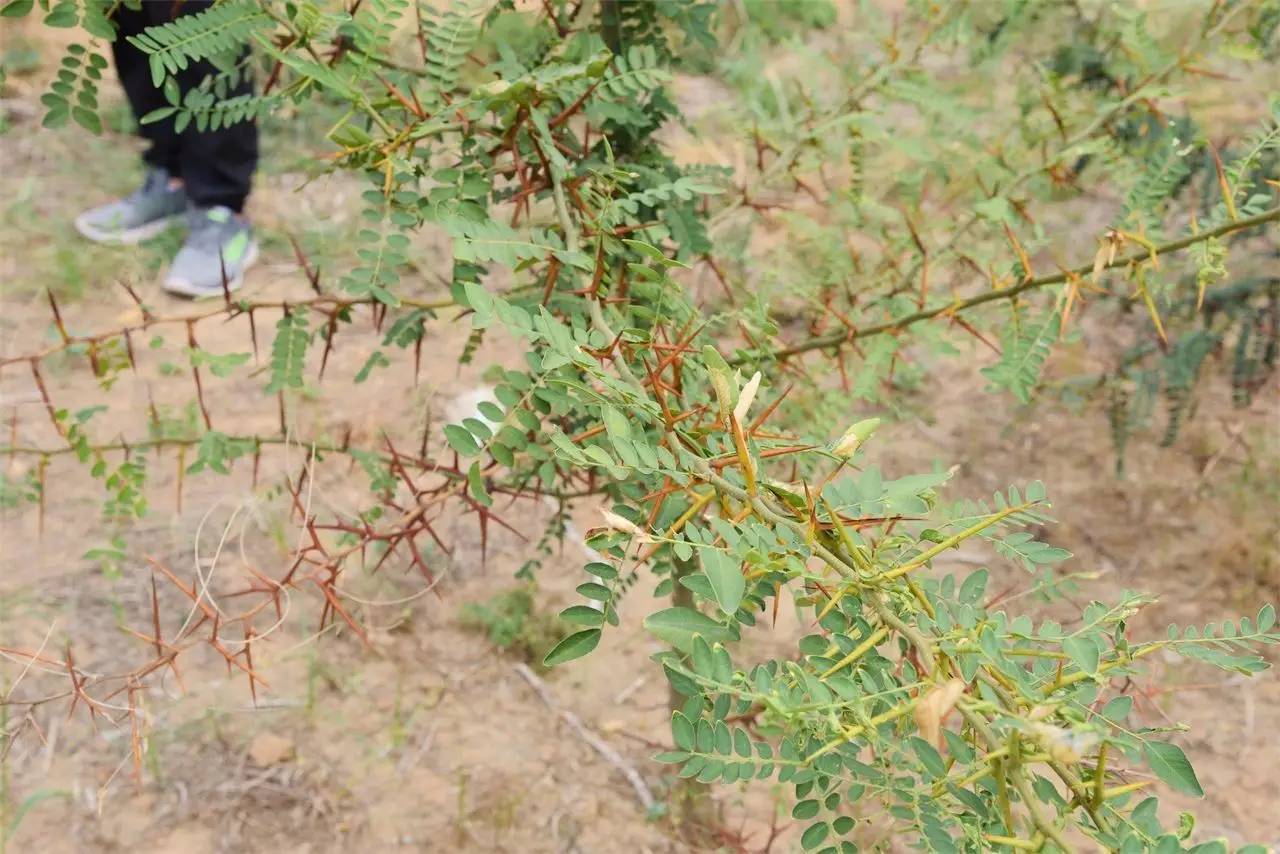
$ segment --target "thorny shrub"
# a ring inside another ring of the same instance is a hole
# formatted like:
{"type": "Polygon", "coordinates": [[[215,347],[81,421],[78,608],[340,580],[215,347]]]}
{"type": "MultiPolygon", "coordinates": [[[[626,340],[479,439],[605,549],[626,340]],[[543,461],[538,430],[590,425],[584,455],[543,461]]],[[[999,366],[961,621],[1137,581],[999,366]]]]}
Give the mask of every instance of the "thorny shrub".
{"type": "MultiPolygon", "coordinates": [[[[765,52],[835,18],[827,4],[556,0],[457,3],[444,12],[403,0],[316,3],[227,0],[136,38],[168,103],[144,120],[212,128],[316,100],[343,107],[325,167],[367,177],[356,259],[333,286],[298,252],[317,295],[291,304],[230,298],[194,317],[159,316],[139,298],[143,320],[127,329],[71,335],[50,298],[59,340],[45,350],[5,359],[4,370],[29,370],[59,440],[4,449],[39,459],[28,480],[4,483],[5,502],[45,501],[47,461],[72,452],[103,482],[113,519],[142,516],[148,470],[173,447],[187,476],[225,472],[288,441],[289,404],[350,325],[369,317],[385,335],[353,382],[391,370],[390,352],[421,349],[438,312],[461,309],[474,328],[464,361],[493,327],[528,343],[524,366],[508,366],[480,415],[443,428],[447,447],[359,447],[340,437],[297,437],[309,460],[284,486],[304,538],[289,562],[240,591],[241,612],[223,612],[206,585],[153,561],[152,585],[172,585],[192,602],[193,618],[167,632],[160,608],[140,638],[154,655],[126,674],[86,673],[69,651],[3,649],[23,672],[62,674],[70,686],[51,695],[5,695],[17,714],[55,698],[145,735],[135,695],[194,645],[212,646],[258,690],[251,650],[289,591],[314,587],[326,622],[363,635],[340,581],[345,573],[399,565],[433,578],[422,544],[447,548],[433,524],[449,506],[475,515],[482,533],[505,522],[494,500],[556,502],[552,541],[575,503],[605,499],[611,508],[586,539],[600,553],[562,619],[575,627],[544,659],[560,666],[606,643],[622,595],[651,579],[673,601],[643,622],[670,650],[654,657],[679,699],[663,761],[682,779],[728,783],[773,779],[793,787],[803,849],[853,851],[846,836],[864,820],[930,850],[1078,850],[1087,840],[1116,851],[1225,851],[1225,842],[1191,842],[1192,821],[1163,825],[1151,775],[1179,793],[1203,794],[1189,760],[1162,730],[1132,726],[1125,684],[1155,652],[1169,652],[1248,676],[1267,667],[1257,648],[1280,640],[1273,606],[1222,625],[1171,627],[1166,638],[1131,638],[1126,625],[1151,598],[1138,592],[1088,606],[1067,625],[988,604],[986,569],[959,577],[928,572],[934,560],[973,538],[1034,572],[1069,557],[1034,536],[1050,519],[1044,486],[1021,483],[982,501],[944,499],[949,470],[890,476],[865,463],[864,449],[895,396],[925,382],[920,359],[954,353],[953,336],[971,336],[999,355],[983,371],[994,391],[1030,401],[1046,361],[1085,303],[1137,307],[1139,352],[1095,386],[1110,394],[1119,445],[1131,430],[1134,395],[1169,393],[1176,423],[1202,362],[1234,334],[1237,394],[1246,399],[1276,363],[1275,270],[1237,280],[1226,265],[1231,241],[1264,243],[1277,208],[1275,116],[1220,153],[1190,121],[1165,115],[1162,100],[1199,83],[1216,57],[1273,62],[1280,8],[1275,2],[1198,1],[1141,12],[1127,4],[910,2],[900,16],[860,15],[865,31],[801,73],[758,74],[765,52]],[[192,425],[104,443],[93,436],[98,407],[67,412],[50,392],[41,366],[54,355],[82,357],[105,388],[134,366],[138,335],[176,328],[187,344],[200,416],[192,425]],[[679,65],[714,70],[742,97],[736,120],[755,159],[741,171],[676,163],[662,133],[682,116],[667,84],[679,65]],[[203,389],[253,358],[201,350],[197,333],[205,319],[241,320],[256,349],[260,316],[276,316],[265,393],[280,406],[281,435],[239,435],[216,428],[203,389]],[[369,475],[374,499],[360,516],[323,518],[305,499],[307,481],[325,457],[355,459],[369,475]],[[1097,249],[1052,268],[1072,199],[1105,184],[1121,194],[1097,249]],[[789,657],[745,662],[735,643],[791,596],[815,626],[789,657]],[[449,296],[427,300],[402,280],[413,235],[428,225],[453,238],[449,296]],[[749,271],[733,261],[768,217],[789,235],[749,271]],[[699,304],[687,288],[692,266],[710,269],[726,294],[699,304]],[[218,67],[197,90],[180,93],[171,75],[202,58],[218,67]],[[262,82],[254,96],[223,97],[245,73],[262,82]],[[489,271],[511,269],[516,285],[498,291],[489,271]]],[[[73,121],[97,133],[97,86],[111,29],[108,0],[40,0],[48,26],[83,26],[91,39],[71,46],[45,98],[48,126],[73,121]]],[[[34,0],[8,0],[5,17],[36,12],[34,0]]],[[[123,539],[100,551],[127,564],[123,539]]]]}

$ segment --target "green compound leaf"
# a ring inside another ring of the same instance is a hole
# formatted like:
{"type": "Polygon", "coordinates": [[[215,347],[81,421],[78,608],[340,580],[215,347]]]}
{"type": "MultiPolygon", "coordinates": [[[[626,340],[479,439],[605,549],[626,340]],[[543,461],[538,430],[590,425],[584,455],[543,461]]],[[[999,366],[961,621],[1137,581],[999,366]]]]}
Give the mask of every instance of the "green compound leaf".
{"type": "Polygon", "coordinates": [[[1143,745],[1145,758],[1152,769],[1161,780],[1177,791],[1197,797],[1203,797],[1204,793],[1193,768],[1181,748],[1171,743],[1155,741],[1146,741],[1143,745]]]}
{"type": "Polygon", "coordinates": [[[695,750],[695,732],[693,723],[684,715],[678,711],[672,714],[671,727],[673,739],[676,746],[685,751],[695,750]]]}
{"type": "Polygon", "coordinates": [[[829,825],[825,822],[820,822],[810,826],[804,833],[801,838],[801,845],[806,851],[814,849],[823,843],[829,834],[829,825]]]}
{"type": "Polygon", "coordinates": [[[287,388],[301,388],[303,384],[303,372],[305,364],[305,354],[310,341],[305,310],[301,309],[292,309],[284,314],[276,324],[276,334],[272,345],[271,368],[271,380],[266,389],[268,393],[275,393],[287,388]]]}
{"type": "Polygon", "coordinates": [[[492,499],[488,492],[484,477],[481,471],[478,460],[469,467],[467,478],[469,491],[472,497],[480,504],[486,507],[492,506],[492,499]]]}
{"type": "Polygon", "coordinates": [[[34,0],[11,0],[13,1],[0,8],[0,16],[16,18],[24,16],[32,10],[34,0]]]}
{"type": "Polygon", "coordinates": [[[990,380],[992,389],[1007,389],[1022,403],[1029,402],[1033,391],[1038,383],[1043,366],[1049,356],[1052,343],[1057,340],[1060,328],[1060,315],[1052,310],[1039,322],[1025,321],[1021,324],[1009,323],[1002,337],[1002,357],[998,364],[981,369],[981,373],[990,380]]]}
{"type": "Polygon", "coordinates": [[[1074,664],[1086,673],[1093,674],[1097,672],[1099,661],[1099,651],[1096,643],[1091,637],[1070,637],[1063,641],[1063,650],[1071,659],[1074,664]]]}
{"type": "Polygon", "coordinates": [[[598,627],[581,631],[566,637],[547,653],[543,660],[544,667],[553,667],[581,657],[586,655],[595,649],[599,642],[602,632],[598,627]]]}
{"type": "Polygon", "coordinates": [[[694,635],[698,634],[711,641],[725,641],[731,639],[732,633],[728,627],[697,611],[686,607],[673,607],[650,615],[644,621],[644,626],[652,634],[684,652],[691,650],[694,635]]]}
{"type": "Polygon", "coordinates": [[[1260,633],[1269,631],[1276,622],[1276,610],[1274,606],[1270,604],[1266,604],[1260,610],[1256,618],[1257,630],[1260,633]]]}
{"type": "Polygon", "coordinates": [[[603,612],[587,605],[575,605],[564,609],[559,615],[560,619],[570,623],[596,627],[602,625],[604,618],[603,612]]]}
{"type": "Polygon", "coordinates": [[[745,591],[745,579],[737,563],[725,553],[720,551],[707,550],[703,557],[703,568],[710,582],[716,600],[724,614],[733,615],[738,609],[745,591]]]}
{"type": "Polygon", "coordinates": [[[451,424],[444,427],[445,438],[451,448],[462,456],[474,456],[480,452],[480,448],[471,433],[461,426],[451,424]]]}

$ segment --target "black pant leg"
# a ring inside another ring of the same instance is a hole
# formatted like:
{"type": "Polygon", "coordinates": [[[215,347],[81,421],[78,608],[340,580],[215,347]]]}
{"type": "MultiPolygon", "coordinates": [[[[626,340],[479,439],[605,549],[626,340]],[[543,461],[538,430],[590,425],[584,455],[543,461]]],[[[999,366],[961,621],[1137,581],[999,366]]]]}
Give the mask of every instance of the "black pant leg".
{"type": "MultiPolygon", "coordinates": [[[[240,213],[250,191],[252,177],[258,161],[258,131],[256,122],[243,121],[214,130],[198,131],[193,122],[178,136],[179,172],[183,180],[188,198],[198,207],[224,206],[240,213]]],[[[212,5],[214,0],[169,0],[147,4],[144,0],[144,6],[150,6],[153,14],[168,20],[179,15],[198,13],[212,5]]],[[[217,73],[217,68],[207,61],[191,64],[176,75],[182,93],[197,86],[207,77],[217,73]]],[[[253,89],[251,80],[246,76],[228,93],[228,97],[250,94],[253,89]]]]}
{"type": "MultiPolygon", "coordinates": [[[[224,206],[240,212],[249,193],[258,158],[258,130],[255,122],[241,122],[215,130],[197,131],[193,122],[179,134],[175,134],[173,118],[140,126],[140,134],[152,144],[144,158],[149,163],[166,168],[173,175],[183,179],[188,198],[199,207],[224,206]]],[[[116,18],[120,32],[113,47],[122,82],[136,118],[168,103],[152,83],[146,55],[125,41],[123,36],[135,34],[146,27],[165,23],[180,15],[198,13],[212,5],[213,0],[144,0],[140,12],[121,7],[116,18]]],[[[210,62],[195,62],[179,72],[176,78],[183,93],[197,86],[207,77],[218,73],[210,62]]],[[[252,93],[252,82],[246,77],[227,95],[232,96],[252,93]]]]}
{"type": "MultiPolygon", "coordinates": [[[[243,121],[215,130],[198,131],[192,123],[178,137],[180,169],[188,197],[198,207],[224,206],[238,212],[242,210],[250,189],[259,154],[257,124],[252,121],[243,121]]],[[[182,91],[195,87],[208,75],[216,73],[216,69],[209,63],[195,63],[177,74],[182,91]]],[[[247,77],[227,93],[229,97],[250,94],[253,90],[252,82],[247,77]]]]}
{"type": "MultiPolygon", "coordinates": [[[[141,9],[134,10],[121,5],[116,9],[113,18],[117,28],[117,35],[111,46],[117,73],[136,121],[150,112],[167,105],[162,93],[153,86],[147,56],[127,41],[125,37],[137,35],[155,22],[151,13],[153,4],[144,3],[141,9]]],[[[171,121],[139,125],[139,133],[149,144],[143,156],[145,162],[154,167],[165,169],[176,178],[180,173],[178,141],[171,121]]]]}

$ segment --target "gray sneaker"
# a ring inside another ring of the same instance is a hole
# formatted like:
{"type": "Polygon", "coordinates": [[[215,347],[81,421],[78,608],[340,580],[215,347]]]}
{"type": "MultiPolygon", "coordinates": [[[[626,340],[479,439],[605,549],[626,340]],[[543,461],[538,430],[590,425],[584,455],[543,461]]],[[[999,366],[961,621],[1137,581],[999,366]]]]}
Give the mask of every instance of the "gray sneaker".
{"type": "Polygon", "coordinates": [[[170,187],[170,176],[165,169],[153,168],[147,174],[142,186],[127,197],[90,210],[80,215],[75,221],[76,228],[85,237],[98,243],[135,244],[160,234],[174,218],[182,215],[187,203],[185,192],[181,187],[170,187]]]}
{"type": "Polygon", "coordinates": [[[258,248],[247,222],[228,208],[216,206],[209,208],[193,208],[188,211],[189,233],[185,243],[176,256],[163,283],[164,290],[173,294],[194,298],[223,296],[225,279],[226,291],[234,291],[242,286],[245,272],[258,258],[258,248]]]}

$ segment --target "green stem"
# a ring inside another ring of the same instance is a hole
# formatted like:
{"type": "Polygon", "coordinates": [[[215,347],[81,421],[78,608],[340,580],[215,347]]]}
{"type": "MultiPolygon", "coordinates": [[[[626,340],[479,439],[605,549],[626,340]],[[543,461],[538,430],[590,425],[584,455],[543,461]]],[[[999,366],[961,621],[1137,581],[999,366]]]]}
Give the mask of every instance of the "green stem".
{"type": "MultiPolygon", "coordinates": [[[[924,309],[895,320],[855,330],[844,329],[794,345],[769,351],[752,353],[729,360],[731,366],[758,360],[777,360],[811,351],[839,347],[855,340],[881,334],[898,332],[920,322],[945,314],[961,312],[989,302],[1010,299],[1027,291],[1063,283],[1072,278],[1093,274],[1093,266],[1091,262],[1070,270],[1031,279],[1003,288],[991,290],[975,296],[924,309]]],[[[1210,239],[1280,220],[1280,206],[1250,217],[1225,223],[1207,231],[1187,236],[1156,247],[1153,253],[1145,250],[1115,259],[1101,269],[1108,269],[1147,261],[1153,256],[1178,251],[1210,239]]]]}
{"type": "Polygon", "coordinates": [[[934,558],[984,530],[1015,514],[1026,510],[1034,506],[1033,502],[1003,509],[939,543],[906,563],[873,577],[871,581],[887,581],[904,575],[926,564],[934,558]]]}
{"type": "MultiPolygon", "coordinates": [[[[1042,815],[1034,795],[1020,766],[1014,762],[1001,758],[996,763],[998,794],[1008,831],[1014,834],[1011,806],[1008,799],[1007,787],[1010,783],[1021,797],[1034,825],[1046,837],[1053,840],[1065,854],[1074,854],[1075,849],[1065,841],[1056,827],[1042,815]]],[[[997,749],[998,740],[984,719],[970,708],[969,703],[961,701],[957,706],[963,717],[985,742],[989,750],[997,749]]],[[[1010,753],[1016,753],[1016,745],[1010,741],[1010,753]]],[[[1016,738],[1016,733],[1011,733],[1011,739],[1016,738]]]]}

